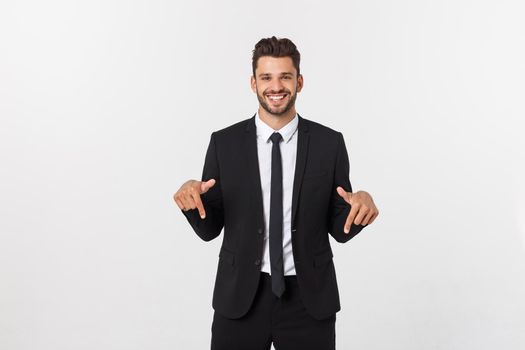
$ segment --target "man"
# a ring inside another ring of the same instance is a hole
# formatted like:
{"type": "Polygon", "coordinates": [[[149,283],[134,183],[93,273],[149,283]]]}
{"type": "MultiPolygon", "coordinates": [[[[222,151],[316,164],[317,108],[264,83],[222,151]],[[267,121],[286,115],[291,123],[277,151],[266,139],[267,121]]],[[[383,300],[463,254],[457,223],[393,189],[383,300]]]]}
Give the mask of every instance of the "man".
{"type": "Polygon", "coordinates": [[[303,85],[303,76],[299,73],[300,54],[291,40],[274,37],[260,40],[253,49],[251,86],[259,101],[259,108],[254,116],[211,134],[201,181],[191,180],[184,183],[174,196],[175,201],[198,236],[205,241],[212,240],[224,231],[213,296],[214,313],[211,346],[213,350],[247,350],[270,349],[272,341],[277,350],[335,349],[335,313],[340,310],[338,289],[328,234],[341,243],[347,242],[377,217],[378,211],[370,195],[362,190],[353,194],[349,178],[349,161],[342,133],[303,118],[296,113],[295,100],[303,85]]]}

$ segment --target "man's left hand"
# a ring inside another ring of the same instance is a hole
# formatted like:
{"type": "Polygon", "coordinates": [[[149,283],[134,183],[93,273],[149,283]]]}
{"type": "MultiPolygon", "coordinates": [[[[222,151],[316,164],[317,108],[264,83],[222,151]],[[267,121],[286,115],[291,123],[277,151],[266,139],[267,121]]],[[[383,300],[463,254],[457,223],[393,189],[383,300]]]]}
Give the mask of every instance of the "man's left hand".
{"type": "Polygon", "coordinates": [[[351,205],[351,209],[344,226],[344,232],[348,234],[352,223],[359,225],[368,225],[372,223],[379,214],[377,207],[376,207],[370,194],[364,191],[359,191],[355,193],[347,192],[340,186],[337,189],[338,194],[349,204],[351,205]]]}

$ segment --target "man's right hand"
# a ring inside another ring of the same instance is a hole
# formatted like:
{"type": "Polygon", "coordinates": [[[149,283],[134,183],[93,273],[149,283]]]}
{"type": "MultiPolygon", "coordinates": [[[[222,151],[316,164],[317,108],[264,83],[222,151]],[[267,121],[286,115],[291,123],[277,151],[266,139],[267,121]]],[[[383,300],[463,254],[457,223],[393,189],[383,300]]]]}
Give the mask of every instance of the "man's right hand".
{"type": "Polygon", "coordinates": [[[215,185],[216,181],[215,179],[211,179],[205,182],[196,180],[190,180],[184,183],[178,191],[174,195],[174,199],[180,209],[186,211],[197,208],[199,212],[201,218],[204,219],[206,214],[204,208],[200,195],[207,192],[209,189],[215,185]]]}

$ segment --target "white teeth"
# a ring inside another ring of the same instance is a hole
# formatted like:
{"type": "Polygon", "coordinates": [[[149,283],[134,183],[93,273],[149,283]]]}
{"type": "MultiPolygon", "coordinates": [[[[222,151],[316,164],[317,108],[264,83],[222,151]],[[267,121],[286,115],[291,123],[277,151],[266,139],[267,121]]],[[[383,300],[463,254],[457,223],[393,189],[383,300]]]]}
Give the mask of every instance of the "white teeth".
{"type": "Polygon", "coordinates": [[[285,95],[276,95],[278,96],[272,95],[268,95],[268,97],[272,100],[279,100],[285,97],[283,96],[285,95]]]}

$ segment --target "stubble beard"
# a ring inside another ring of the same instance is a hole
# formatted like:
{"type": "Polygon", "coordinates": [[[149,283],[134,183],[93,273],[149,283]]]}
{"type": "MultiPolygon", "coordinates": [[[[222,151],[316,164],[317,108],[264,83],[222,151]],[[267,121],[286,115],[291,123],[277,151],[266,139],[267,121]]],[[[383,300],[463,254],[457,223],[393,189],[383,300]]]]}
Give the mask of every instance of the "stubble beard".
{"type": "Polygon", "coordinates": [[[274,108],[272,109],[265,100],[265,97],[259,93],[259,90],[257,90],[257,97],[260,104],[267,113],[280,117],[283,116],[295,105],[295,101],[297,96],[297,92],[296,91],[293,95],[288,91],[280,91],[276,93],[278,93],[285,92],[289,94],[290,94],[290,99],[287,104],[283,107],[278,108],[274,108]]]}

